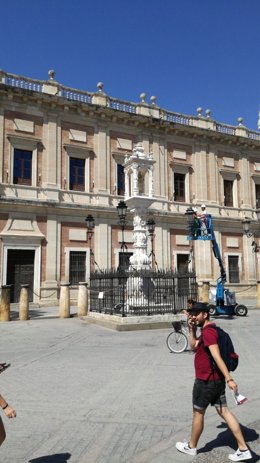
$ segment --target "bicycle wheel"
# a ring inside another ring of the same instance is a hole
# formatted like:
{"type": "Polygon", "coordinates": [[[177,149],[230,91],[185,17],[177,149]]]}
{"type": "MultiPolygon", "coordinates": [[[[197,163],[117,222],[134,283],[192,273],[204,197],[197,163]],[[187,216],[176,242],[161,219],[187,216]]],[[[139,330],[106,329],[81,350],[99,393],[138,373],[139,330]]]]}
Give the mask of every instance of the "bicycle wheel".
{"type": "Polygon", "coordinates": [[[188,340],[186,336],[183,332],[179,332],[173,331],[168,336],[166,342],[168,347],[171,352],[176,353],[180,353],[184,352],[187,348],[188,344],[188,340]]]}

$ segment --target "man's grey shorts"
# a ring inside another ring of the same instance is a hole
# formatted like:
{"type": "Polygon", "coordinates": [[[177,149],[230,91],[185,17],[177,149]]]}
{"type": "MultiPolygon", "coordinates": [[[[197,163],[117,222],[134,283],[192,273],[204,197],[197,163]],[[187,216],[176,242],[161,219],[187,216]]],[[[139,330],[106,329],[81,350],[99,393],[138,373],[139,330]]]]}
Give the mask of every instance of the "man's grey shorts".
{"type": "Polygon", "coordinates": [[[206,381],[198,379],[195,379],[193,390],[193,405],[194,409],[201,410],[205,410],[209,404],[213,405],[219,408],[227,406],[227,403],[225,393],[225,380],[206,381]]]}

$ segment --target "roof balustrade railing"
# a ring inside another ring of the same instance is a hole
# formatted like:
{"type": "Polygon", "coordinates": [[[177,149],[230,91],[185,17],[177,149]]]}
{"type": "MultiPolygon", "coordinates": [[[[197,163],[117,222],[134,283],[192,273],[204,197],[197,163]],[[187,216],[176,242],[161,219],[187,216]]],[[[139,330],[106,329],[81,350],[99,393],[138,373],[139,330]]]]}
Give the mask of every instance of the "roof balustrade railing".
{"type": "MultiPolygon", "coordinates": [[[[82,103],[91,104],[93,103],[93,97],[96,93],[87,92],[60,85],[59,83],[53,80],[47,80],[45,81],[32,79],[7,73],[0,70],[0,82],[7,86],[28,90],[41,93],[45,93],[45,89],[44,86],[52,85],[56,85],[58,88],[57,96],[68,100],[82,103]]],[[[196,116],[191,116],[164,110],[156,106],[159,111],[159,119],[172,123],[195,127],[196,126],[200,127],[199,119],[204,120],[208,119],[203,117],[198,119],[196,116]]],[[[125,112],[136,115],[139,104],[117,99],[107,96],[107,107],[119,111],[125,112]]],[[[236,131],[237,127],[230,125],[217,122],[214,128],[212,126],[211,130],[215,130],[220,133],[228,135],[236,135],[236,131]]],[[[248,138],[252,140],[260,141],[260,132],[250,130],[245,127],[245,130],[248,138]]],[[[150,109],[154,107],[154,105],[149,105],[150,109]]],[[[152,117],[156,117],[153,113],[152,117]]]]}

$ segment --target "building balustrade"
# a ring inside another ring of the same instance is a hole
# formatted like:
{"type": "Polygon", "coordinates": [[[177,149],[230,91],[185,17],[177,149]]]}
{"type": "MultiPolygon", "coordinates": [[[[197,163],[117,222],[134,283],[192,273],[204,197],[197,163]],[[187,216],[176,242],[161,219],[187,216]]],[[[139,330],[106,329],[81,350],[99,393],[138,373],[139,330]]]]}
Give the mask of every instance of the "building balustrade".
{"type": "MultiPolygon", "coordinates": [[[[108,192],[103,194],[83,191],[62,190],[57,188],[43,187],[36,187],[25,185],[0,184],[0,186],[0,193],[1,199],[6,201],[10,200],[23,201],[50,202],[71,205],[85,206],[87,204],[94,206],[99,205],[116,207],[117,203],[122,197],[108,192]]],[[[244,209],[240,207],[229,207],[218,204],[208,204],[211,213],[215,216],[220,216],[224,218],[239,218],[245,214],[250,217],[254,217],[254,212],[251,208],[244,209]]],[[[156,210],[170,211],[176,213],[184,214],[191,202],[181,202],[175,201],[165,198],[157,198],[154,202],[153,208],[156,210]]],[[[148,197],[148,194],[142,194],[138,196],[148,197]]]]}
{"type": "Polygon", "coordinates": [[[164,117],[161,117],[167,120],[168,122],[172,122],[185,125],[193,125],[191,122],[190,118],[177,113],[166,112],[164,117]]]}
{"type": "Polygon", "coordinates": [[[30,79],[21,78],[17,77],[7,77],[9,76],[2,78],[2,83],[6,84],[5,85],[23,89],[42,93],[42,84],[39,83],[30,79]]]}
{"type": "Polygon", "coordinates": [[[217,123],[216,126],[216,131],[222,133],[229,135],[235,135],[236,128],[229,125],[217,123]]]}
{"type": "Polygon", "coordinates": [[[73,91],[69,90],[61,89],[59,92],[59,96],[63,98],[65,98],[72,101],[77,101],[83,103],[91,104],[92,102],[92,95],[82,92],[73,91]]]}
{"type": "Polygon", "coordinates": [[[248,138],[255,140],[260,140],[260,134],[259,132],[255,132],[253,131],[247,130],[248,138]]]}
{"type": "Polygon", "coordinates": [[[137,105],[129,103],[130,102],[125,102],[110,98],[108,100],[108,107],[112,108],[113,109],[130,113],[136,113],[136,107],[137,105]]]}
{"type": "Polygon", "coordinates": [[[146,103],[144,99],[139,103],[132,103],[107,96],[103,91],[103,83],[102,89],[95,93],[81,91],[60,85],[59,83],[52,79],[44,81],[40,80],[36,80],[7,73],[0,70],[0,81],[3,85],[41,93],[45,93],[52,94],[64,99],[71,101],[88,104],[97,104],[97,101],[93,97],[100,94],[106,102],[107,107],[117,111],[122,111],[131,114],[140,114],[146,117],[157,118],[163,121],[187,126],[205,128],[208,130],[218,132],[222,134],[236,136],[243,136],[256,141],[260,140],[260,131],[253,131],[248,129],[240,123],[238,126],[234,126],[214,121],[211,117],[211,112],[207,109],[205,117],[202,114],[202,108],[199,108],[198,116],[190,116],[160,109],[153,101],[151,104],[146,103]],[[147,108],[154,109],[156,108],[158,111],[147,112],[147,108]],[[205,122],[212,123],[205,127],[205,122]],[[53,91],[57,88],[57,92],[53,91]],[[238,129],[242,129],[243,133],[238,129]]]}

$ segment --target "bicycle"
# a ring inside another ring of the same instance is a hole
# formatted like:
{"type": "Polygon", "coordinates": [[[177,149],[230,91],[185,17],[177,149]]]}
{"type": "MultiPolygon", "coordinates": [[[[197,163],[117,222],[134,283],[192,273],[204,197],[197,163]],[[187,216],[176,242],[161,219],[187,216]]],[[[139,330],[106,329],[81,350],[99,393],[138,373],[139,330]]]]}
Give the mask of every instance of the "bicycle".
{"type": "Polygon", "coordinates": [[[183,352],[187,349],[188,345],[188,338],[186,334],[185,335],[186,329],[185,330],[186,322],[182,321],[175,321],[171,323],[173,324],[174,331],[169,334],[166,340],[167,345],[170,351],[174,353],[181,353],[183,352]]]}

